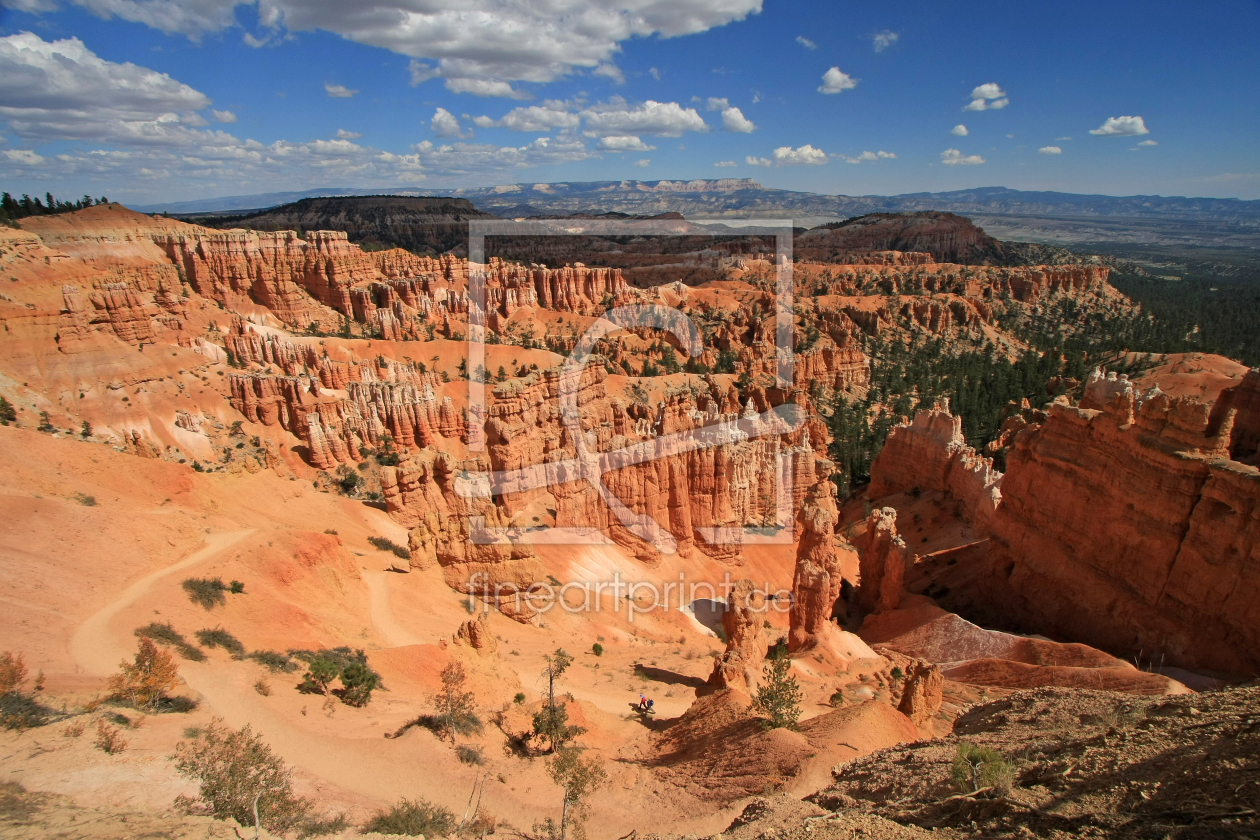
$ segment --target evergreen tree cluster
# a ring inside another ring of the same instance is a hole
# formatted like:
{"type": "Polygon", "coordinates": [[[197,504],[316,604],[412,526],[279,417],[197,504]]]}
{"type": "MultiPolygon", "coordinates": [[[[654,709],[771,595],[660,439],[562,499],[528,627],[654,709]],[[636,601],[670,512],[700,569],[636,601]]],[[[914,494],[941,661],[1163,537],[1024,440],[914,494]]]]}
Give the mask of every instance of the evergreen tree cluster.
{"type": "Polygon", "coordinates": [[[932,408],[942,397],[948,397],[951,413],[962,417],[964,438],[976,450],[996,438],[1009,403],[1026,399],[1037,408],[1065,391],[1064,379],[1082,382],[1097,365],[1121,372],[1133,372],[1123,358],[1124,351],[1166,352],[1165,328],[1149,315],[1131,312],[1103,312],[1086,309],[1068,297],[1030,311],[1011,308],[998,317],[1000,327],[1029,347],[1012,360],[991,342],[978,341],[967,348],[950,347],[945,339],[915,332],[886,339],[876,336],[865,339],[865,350],[871,358],[871,385],[864,398],[816,395],[831,434],[830,456],[839,467],[836,477],[842,495],[870,480],[870,468],[894,424],[902,417],[912,417],[916,410],[932,408]]]}
{"type": "Polygon", "coordinates": [[[110,204],[106,197],[95,199],[87,195],[76,201],[64,201],[56,199],[49,191],[42,202],[39,197],[33,199],[25,193],[20,199],[14,199],[8,192],[4,192],[0,198],[0,224],[11,225],[20,219],[30,216],[51,215],[72,212],[99,204],[110,204]]]}

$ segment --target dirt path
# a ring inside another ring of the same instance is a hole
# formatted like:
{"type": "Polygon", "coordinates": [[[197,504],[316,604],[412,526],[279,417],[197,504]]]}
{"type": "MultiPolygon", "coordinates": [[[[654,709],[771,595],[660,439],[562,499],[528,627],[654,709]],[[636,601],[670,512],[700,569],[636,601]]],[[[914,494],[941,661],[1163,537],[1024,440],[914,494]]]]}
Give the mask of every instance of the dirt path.
{"type": "Polygon", "coordinates": [[[86,674],[104,676],[112,674],[117,668],[118,662],[131,652],[130,634],[127,639],[128,644],[122,644],[109,633],[109,624],[116,615],[142,597],[155,582],[172,573],[190,568],[222,551],[255,531],[254,528],[209,535],[201,548],[176,563],[153,572],[132,583],[116,598],[81,624],[69,641],[69,652],[76,665],[86,674]]]}
{"type": "Polygon", "coordinates": [[[391,648],[424,643],[425,640],[414,634],[399,623],[390,605],[390,578],[397,573],[382,571],[364,571],[362,576],[369,590],[369,615],[373,626],[391,648]]]}

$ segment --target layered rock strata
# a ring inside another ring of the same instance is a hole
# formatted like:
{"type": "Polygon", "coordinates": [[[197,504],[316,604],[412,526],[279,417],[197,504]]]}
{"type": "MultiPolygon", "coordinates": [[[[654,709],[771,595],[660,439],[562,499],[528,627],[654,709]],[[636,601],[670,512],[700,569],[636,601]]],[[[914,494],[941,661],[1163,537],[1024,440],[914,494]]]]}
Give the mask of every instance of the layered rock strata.
{"type": "Polygon", "coordinates": [[[1054,404],[1044,423],[1021,432],[1009,457],[1001,501],[990,527],[992,578],[1009,597],[1009,613],[1021,627],[1082,641],[1124,655],[1140,655],[1173,664],[1248,674],[1260,668],[1260,471],[1228,459],[1236,408],[1212,427],[1207,404],[1157,393],[1138,403],[1131,389],[1118,391],[1103,411],[1054,404]]]}
{"type": "Polygon", "coordinates": [[[991,459],[982,456],[966,444],[962,432],[962,418],[951,415],[946,402],[943,407],[917,412],[913,421],[900,423],[893,428],[871,467],[871,481],[867,493],[870,499],[879,499],[894,493],[915,490],[945,492],[961,503],[964,515],[977,533],[984,535],[1002,497],[1002,473],[995,470],[991,459]]]}

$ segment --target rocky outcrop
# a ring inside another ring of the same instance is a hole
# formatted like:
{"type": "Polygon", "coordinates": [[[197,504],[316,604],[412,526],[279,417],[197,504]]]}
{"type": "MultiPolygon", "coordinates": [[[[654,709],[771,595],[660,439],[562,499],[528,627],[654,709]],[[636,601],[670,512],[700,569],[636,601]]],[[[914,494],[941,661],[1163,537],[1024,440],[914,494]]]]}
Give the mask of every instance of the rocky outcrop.
{"type": "Polygon", "coordinates": [[[965,444],[962,429],[962,418],[950,415],[947,401],[943,406],[930,410],[917,412],[913,421],[900,423],[893,428],[871,467],[871,482],[867,491],[868,498],[879,499],[894,493],[915,490],[945,492],[959,502],[964,516],[979,534],[984,535],[1001,500],[1002,474],[993,468],[992,460],[984,457],[965,444]]]}
{"type": "Polygon", "coordinates": [[[527,268],[492,258],[488,264],[486,276],[487,310],[508,317],[520,306],[541,306],[547,309],[593,315],[597,308],[616,301],[626,294],[628,286],[619,268],[590,268],[580,263],[553,270],[536,264],[527,268]]]}
{"type": "Polygon", "coordinates": [[[855,543],[860,559],[860,585],[857,596],[859,608],[866,613],[880,613],[898,608],[901,600],[906,569],[914,562],[914,555],[896,531],[896,510],[890,507],[871,512],[867,519],[865,531],[855,543]]]}
{"type": "Polygon", "coordinates": [[[1239,385],[1223,390],[1214,404],[1209,424],[1209,434],[1214,433],[1227,422],[1232,411],[1233,417],[1228,446],[1231,458],[1236,461],[1260,467],[1260,368],[1249,370],[1239,385]]]}
{"type": "Polygon", "coordinates": [[[1206,405],[1187,398],[1170,399],[1157,391],[1139,403],[1131,389],[1124,389],[1101,411],[1052,404],[1045,423],[1021,432],[1009,457],[1001,503],[990,526],[993,592],[1018,627],[1085,642],[1124,656],[1139,654],[1179,665],[1244,674],[1260,669],[1260,575],[1260,471],[1227,459],[1235,414],[1230,413],[1213,428],[1206,405]]]}
{"type": "Polygon", "coordinates": [[[412,568],[428,568],[435,562],[441,567],[446,584],[458,592],[477,598],[518,621],[528,622],[549,605],[545,592],[537,587],[547,579],[541,564],[530,544],[512,541],[503,531],[511,524],[507,514],[493,505],[486,505],[474,516],[430,513],[410,532],[409,543],[412,568]]]}
{"type": "Polygon", "coordinates": [[[697,693],[704,694],[732,687],[750,695],[757,684],[767,649],[767,643],[763,628],[766,610],[766,596],[750,579],[740,579],[727,598],[726,607],[722,614],[722,624],[727,646],[723,654],[715,660],[713,670],[705,685],[697,693]]]}
{"type": "Polygon", "coordinates": [[[495,655],[497,651],[497,640],[489,626],[489,613],[483,610],[477,617],[461,624],[453,638],[456,643],[466,645],[481,654],[491,656],[495,655]]]}
{"type": "Polygon", "coordinates": [[[295,231],[267,232],[235,230],[219,232],[195,229],[177,234],[155,234],[153,238],[180,270],[184,278],[200,295],[233,307],[258,302],[291,327],[305,328],[318,321],[328,327],[336,323],[324,306],[346,315],[351,312],[349,288],[357,282],[374,280],[377,272],[371,257],[349,243],[343,231],[312,231],[302,240],[295,231]]]}
{"type": "Polygon", "coordinates": [[[902,695],[897,708],[916,725],[922,727],[939,711],[943,700],[944,677],[939,667],[932,663],[916,660],[908,668],[903,677],[904,681],[902,695]]]}
{"type": "MultiPolygon", "coordinates": [[[[434,372],[419,373],[415,366],[384,361],[380,364],[351,365],[349,369],[360,380],[344,382],[346,397],[320,393],[319,382],[306,373],[296,376],[271,376],[261,373],[232,373],[228,378],[230,404],[250,421],[268,425],[278,425],[302,439],[309,447],[309,461],[321,470],[360,460],[360,447],[378,447],[387,440],[404,449],[435,446],[443,439],[466,435],[466,423],[454,411],[447,397],[439,404],[436,394],[442,383],[434,372]]],[[[340,384],[336,366],[321,364],[320,375],[340,384]]]]}
{"type": "Polygon", "coordinates": [[[833,532],[840,516],[836,500],[837,488],[830,478],[832,462],[820,460],[815,474],[816,482],[808,490],[797,518],[797,553],[793,584],[793,601],[789,616],[790,627],[788,641],[790,651],[806,650],[814,646],[822,635],[832,628],[831,622],[842,590],[842,570],[833,532]]]}

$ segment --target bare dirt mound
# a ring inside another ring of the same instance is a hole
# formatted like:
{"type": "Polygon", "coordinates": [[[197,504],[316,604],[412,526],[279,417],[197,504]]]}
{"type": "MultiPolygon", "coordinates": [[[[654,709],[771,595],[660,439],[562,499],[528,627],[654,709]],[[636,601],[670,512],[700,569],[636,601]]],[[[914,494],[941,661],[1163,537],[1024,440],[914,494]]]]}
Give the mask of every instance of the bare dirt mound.
{"type": "Polygon", "coordinates": [[[920,737],[912,721],[885,703],[872,701],[836,710],[800,723],[799,732],[785,729],[764,730],[751,711],[748,697],[735,690],[724,690],[697,700],[681,719],[657,738],[653,746],[656,755],[645,762],[673,783],[704,799],[727,803],[771,789],[815,789],[826,782],[828,769],[835,763],[920,737]]]}
{"type": "MultiPolygon", "coordinates": [[[[809,837],[850,837],[864,823],[875,829],[859,835],[880,838],[914,837],[929,829],[935,837],[1072,837],[1215,838],[1260,836],[1260,768],[1254,758],[1260,751],[1260,688],[1252,687],[1145,701],[1110,692],[1050,689],[1022,692],[973,709],[959,718],[949,738],[888,749],[836,768],[834,784],[809,799],[832,814],[798,819],[793,827],[780,829],[773,836],[785,840],[809,837]],[[950,778],[960,744],[993,750],[1004,765],[1005,781],[977,791],[950,778]]],[[[774,823],[774,802],[768,802],[763,816],[722,836],[757,837],[774,823]]]]}
{"type": "Polygon", "coordinates": [[[867,618],[861,629],[861,636],[872,645],[939,664],[948,680],[975,685],[1020,689],[1050,686],[1075,687],[1149,695],[1185,692],[1185,686],[1167,677],[1138,670],[1133,665],[1087,645],[1060,642],[984,629],[923,599],[906,599],[907,607],[867,618]]]}

